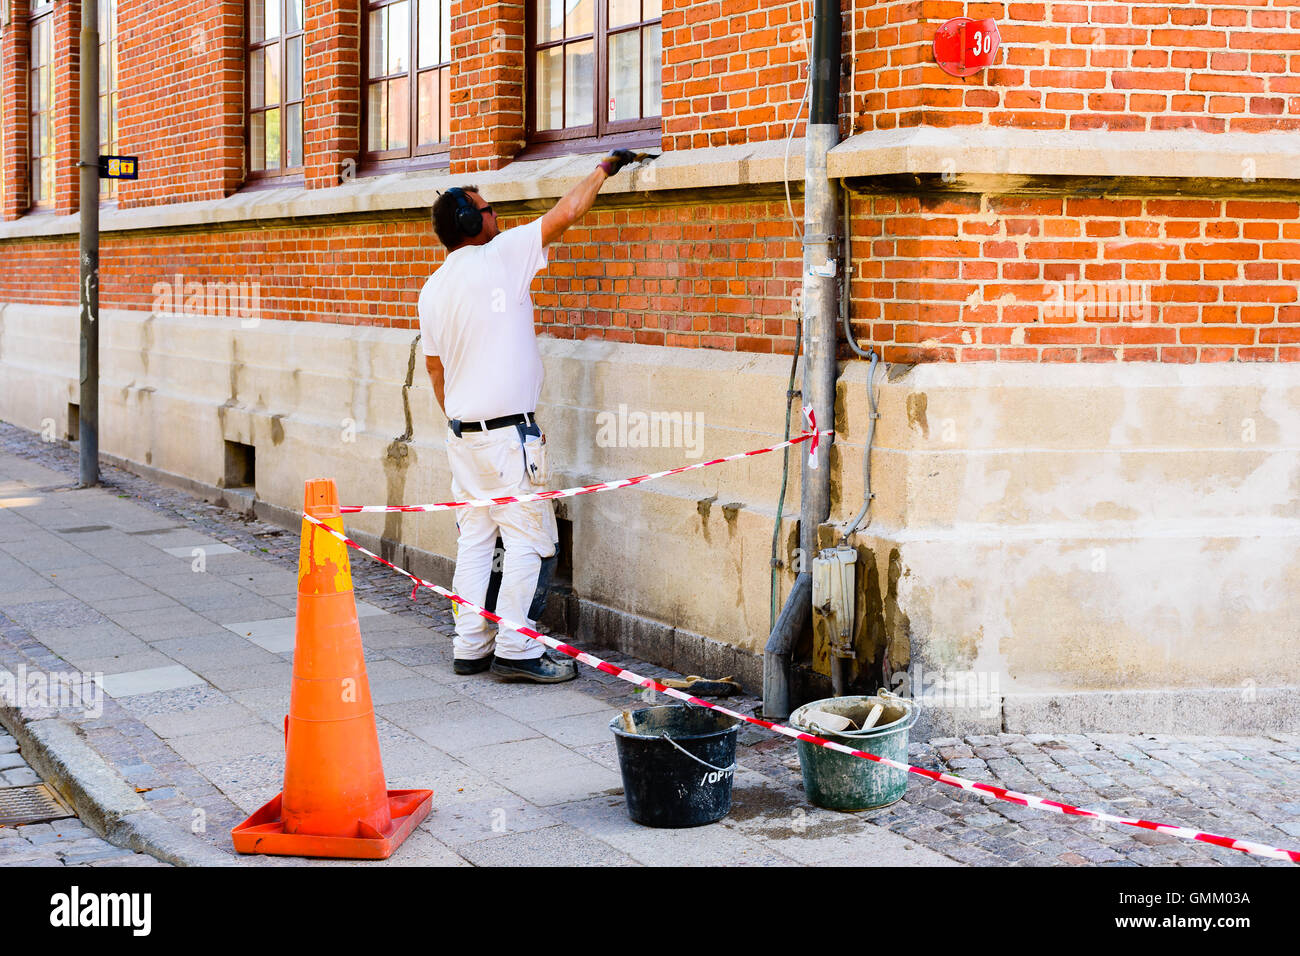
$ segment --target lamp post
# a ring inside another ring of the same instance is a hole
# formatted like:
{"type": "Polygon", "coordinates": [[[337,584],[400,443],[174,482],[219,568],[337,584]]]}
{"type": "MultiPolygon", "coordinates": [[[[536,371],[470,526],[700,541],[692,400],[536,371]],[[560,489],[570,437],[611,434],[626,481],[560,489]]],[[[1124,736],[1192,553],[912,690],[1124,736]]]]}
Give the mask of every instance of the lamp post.
{"type": "Polygon", "coordinates": [[[80,183],[79,299],[81,340],[80,365],[79,443],[80,485],[86,487],[99,484],[98,460],[99,310],[98,280],[99,262],[99,127],[98,0],[82,0],[79,67],[80,183]]]}

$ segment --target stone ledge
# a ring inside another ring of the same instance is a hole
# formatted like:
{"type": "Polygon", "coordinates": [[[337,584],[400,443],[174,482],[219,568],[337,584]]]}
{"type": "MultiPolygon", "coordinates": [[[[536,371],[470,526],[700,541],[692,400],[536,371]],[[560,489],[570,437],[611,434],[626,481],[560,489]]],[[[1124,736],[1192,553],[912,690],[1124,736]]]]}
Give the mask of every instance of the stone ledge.
{"type": "Polygon", "coordinates": [[[1234,688],[1135,689],[1110,691],[1059,691],[998,695],[988,713],[977,708],[958,709],[921,703],[921,712],[913,731],[913,739],[997,733],[1120,734],[1142,733],[1250,736],[1283,733],[1292,729],[1300,712],[1300,687],[1255,688],[1251,687],[1234,688]]]}
{"type": "MultiPolygon", "coordinates": [[[[242,191],[223,199],[108,210],[101,212],[100,232],[212,226],[262,220],[372,214],[413,209],[428,210],[441,190],[471,181],[490,193],[494,203],[552,202],[583,180],[603,154],[593,153],[511,163],[501,170],[453,176],[440,169],[362,178],[326,189],[289,188],[242,191]]],[[[780,183],[785,175],[785,140],[667,153],[650,165],[636,167],[612,179],[601,191],[607,197],[671,190],[780,183]]],[[[0,240],[73,235],[79,231],[79,215],[33,215],[0,224],[0,240]]],[[[789,174],[800,190],[803,173],[803,140],[790,144],[789,174]]]]}
{"type": "Polygon", "coordinates": [[[1014,733],[1144,733],[1238,735],[1270,734],[1293,731],[1300,715],[1300,687],[1257,688],[1252,685],[1235,688],[1173,688],[1169,689],[1006,694],[1002,702],[1003,731],[1014,733]]]}
{"type": "MultiPolygon", "coordinates": [[[[1300,181],[1300,138],[1290,134],[1214,134],[1185,130],[1158,132],[1095,131],[1076,133],[976,127],[918,127],[858,134],[841,143],[829,152],[828,171],[831,178],[956,173],[962,176],[1081,176],[1150,178],[1154,169],[1164,178],[1242,180],[1244,160],[1254,161],[1254,180],[1300,181]]],[[[101,232],[203,227],[254,221],[371,214],[429,208],[440,190],[472,179],[499,203],[550,203],[582,180],[602,154],[596,153],[514,162],[497,171],[452,176],[440,169],[362,178],[327,189],[285,188],[241,191],[223,199],[108,210],[101,213],[101,232]]],[[[655,163],[616,176],[602,191],[603,196],[626,197],[667,191],[771,185],[791,179],[793,193],[802,190],[804,139],[786,144],[785,140],[666,152],[655,163]]],[[[31,215],[0,225],[0,240],[73,236],[79,231],[79,215],[31,215]]]]}
{"type": "Polygon", "coordinates": [[[978,127],[921,127],[859,133],[829,151],[828,172],[831,178],[924,174],[1015,176],[1079,176],[1242,180],[1248,170],[1254,180],[1300,180],[1300,138],[1293,134],[1209,133],[1187,130],[1129,132],[1113,131],[1070,132],[978,127]]]}

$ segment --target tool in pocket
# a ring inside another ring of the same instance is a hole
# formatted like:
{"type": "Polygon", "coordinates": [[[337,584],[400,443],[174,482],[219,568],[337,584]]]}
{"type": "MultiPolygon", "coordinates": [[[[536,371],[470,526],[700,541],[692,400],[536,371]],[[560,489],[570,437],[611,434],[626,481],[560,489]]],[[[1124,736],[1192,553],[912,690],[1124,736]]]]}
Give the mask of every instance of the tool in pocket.
{"type": "Polygon", "coordinates": [[[545,437],[537,423],[518,426],[524,457],[524,471],[527,478],[534,486],[543,487],[549,482],[549,477],[545,437]]]}

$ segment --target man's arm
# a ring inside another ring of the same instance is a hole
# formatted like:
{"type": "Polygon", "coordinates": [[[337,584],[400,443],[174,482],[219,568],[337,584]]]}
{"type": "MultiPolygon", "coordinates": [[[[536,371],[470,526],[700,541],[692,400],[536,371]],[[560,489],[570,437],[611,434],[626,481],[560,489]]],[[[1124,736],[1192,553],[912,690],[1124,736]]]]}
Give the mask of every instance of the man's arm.
{"type": "Polygon", "coordinates": [[[580,183],[559,200],[555,206],[542,217],[542,245],[548,246],[559,239],[565,230],[583,216],[590,208],[600,188],[607,178],[617,173],[623,166],[635,161],[635,154],[628,150],[619,149],[610,154],[580,183]]]}
{"type": "Polygon", "coordinates": [[[542,245],[548,246],[559,239],[565,230],[584,215],[590,208],[600,188],[608,177],[602,168],[597,167],[580,183],[559,200],[554,207],[542,216],[542,245]]]}
{"type": "Polygon", "coordinates": [[[435,396],[440,409],[445,413],[445,398],[444,394],[445,376],[444,367],[439,356],[426,355],[426,369],[430,377],[435,396]]]}

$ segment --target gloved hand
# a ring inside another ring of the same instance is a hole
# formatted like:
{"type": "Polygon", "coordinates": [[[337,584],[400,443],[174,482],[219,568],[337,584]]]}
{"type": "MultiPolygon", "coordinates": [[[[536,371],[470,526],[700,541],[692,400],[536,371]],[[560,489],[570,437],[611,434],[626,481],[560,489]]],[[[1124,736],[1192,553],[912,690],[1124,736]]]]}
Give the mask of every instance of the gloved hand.
{"type": "Polygon", "coordinates": [[[626,149],[615,149],[599,163],[600,168],[609,176],[614,176],[625,166],[638,161],[635,153],[626,149]]]}

